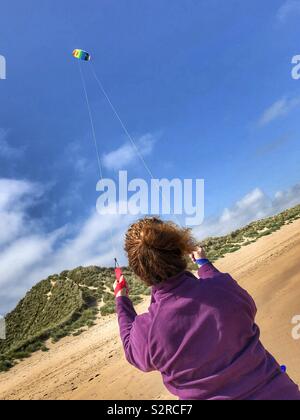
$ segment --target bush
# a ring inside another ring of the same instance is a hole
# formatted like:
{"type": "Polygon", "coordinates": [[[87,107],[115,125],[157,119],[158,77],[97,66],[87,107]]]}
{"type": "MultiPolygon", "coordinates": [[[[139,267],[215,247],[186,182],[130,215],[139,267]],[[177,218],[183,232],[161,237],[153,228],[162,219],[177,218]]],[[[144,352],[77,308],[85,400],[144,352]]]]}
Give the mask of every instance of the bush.
{"type": "Polygon", "coordinates": [[[7,371],[14,366],[13,362],[11,360],[7,360],[7,359],[5,360],[0,360],[0,372],[4,372],[7,371]]]}
{"type": "Polygon", "coordinates": [[[100,311],[102,316],[105,316],[110,314],[114,314],[116,311],[115,303],[108,303],[101,307],[100,311]]]}
{"type": "Polygon", "coordinates": [[[77,331],[72,334],[74,337],[79,336],[86,330],[81,329],[77,331]]]}

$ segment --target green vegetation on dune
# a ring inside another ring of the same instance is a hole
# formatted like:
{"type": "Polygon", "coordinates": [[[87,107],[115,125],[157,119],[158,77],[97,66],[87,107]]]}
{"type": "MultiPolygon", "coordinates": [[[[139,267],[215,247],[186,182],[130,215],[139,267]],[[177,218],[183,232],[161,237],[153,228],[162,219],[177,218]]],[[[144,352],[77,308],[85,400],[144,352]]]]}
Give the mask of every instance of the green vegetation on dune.
{"type": "Polygon", "coordinates": [[[54,327],[67,321],[74,315],[76,311],[80,310],[83,304],[82,293],[78,287],[68,280],[62,280],[58,278],[53,288],[49,280],[44,280],[35,286],[18,305],[15,310],[6,317],[7,335],[7,339],[1,343],[1,348],[5,343],[5,349],[9,351],[17,350],[36,338],[41,336],[54,327]],[[47,297],[50,292],[51,296],[47,297]]]}
{"type": "MultiPolygon", "coordinates": [[[[53,275],[42,281],[31,289],[12,312],[6,316],[6,329],[7,336],[6,340],[0,340],[0,372],[8,370],[19,360],[28,357],[36,350],[47,351],[46,342],[50,339],[55,342],[68,335],[78,336],[88,328],[94,325],[100,310],[102,316],[108,315],[115,312],[115,301],[112,287],[114,280],[114,270],[109,268],[92,267],[79,267],[70,271],[65,271],[58,275],[53,275]]],[[[129,269],[123,269],[128,281],[133,301],[137,303],[142,300],[141,295],[149,294],[149,289],[138,281],[129,269]]]]}
{"type": "MultiPolygon", "coordinates": [[[[38,350],[47,351],[46,342],[50,339],[55,342],[68,335],[76,336],[81,334],[94,324],[98,315],[105,316],[115,312],[115,301],[112,287],[114,280],[114,270],[109,268],[92,267],[79,267],[70,271],[65,271],[58,275],[53,275],[42,281],[32,288],[11,313],[6,316],[7,340],[0,340],[0,372],[10,369],[18,360],[26,358],[38,350]]],[[[291,223],[300,218],[300,205],[275,216],[255,222],[226,236],[206,239],[202,244],[206,249],[208,257],[214,262],[229,253],[235,252],[243,246],[247,246],[264,236],[269,235],[287,224],[291,223]]],[[[130,296],[135,304],[140,302],[144,296],[150,294],[150,289],[136,278],[129,268],[124,268],[124,274],[129,284],[130,296]]],[[[192,264],[189,269],[196,269],[192,264]]]]}
{"type": "Polygon", "coordinates": [[[29,356],[33,352],[37,350],[46,350],[44,343],[58,326],[62,326],[69,323],[78,316],[78,313],[83,310],[84,304],[82,293],[77,285],[74,285],[71,281],[61,279],[53,276],[48,279],[42,281],[32,288],[11,313],[6,316],[6,340],[0,340],[0,371],[11,367],[16,359],[22,359],[29,356]]]}

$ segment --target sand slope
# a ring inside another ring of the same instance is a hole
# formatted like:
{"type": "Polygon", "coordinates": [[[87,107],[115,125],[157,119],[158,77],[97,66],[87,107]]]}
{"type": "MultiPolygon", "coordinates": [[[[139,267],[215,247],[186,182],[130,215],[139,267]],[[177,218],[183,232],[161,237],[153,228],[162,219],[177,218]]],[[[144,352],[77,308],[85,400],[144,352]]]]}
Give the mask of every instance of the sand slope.
{"type": "MultiPolygon", "coordinates": [[[[124,358],[118,335],[118,328],[115,316],[104,319],[99,319],[96,326],[78,337],[68,337],[54,345],[50,344],[50,352],[46,353],[39,352],[16,366],[9,372],[0,374],[0,399],[165,399],[172,398],[165,389],[158,373],[145,374],[128,365],[124,358]]],[[[300,340],[294,340],[291,334],[292,328],[291,319],[300,312],[300,219],[270,236],[262,238],[256,243],[228,256],[216,264],[220,270],[230,272],[255,298],[259,311],[257,321],[261,328],[263,341],[268,350],[272,352],[279,362],[286,365],[291,377],[300,385],[300,340]]],[[[148,301],[138,306],[138,312],[147,310],[148,301]]]]}

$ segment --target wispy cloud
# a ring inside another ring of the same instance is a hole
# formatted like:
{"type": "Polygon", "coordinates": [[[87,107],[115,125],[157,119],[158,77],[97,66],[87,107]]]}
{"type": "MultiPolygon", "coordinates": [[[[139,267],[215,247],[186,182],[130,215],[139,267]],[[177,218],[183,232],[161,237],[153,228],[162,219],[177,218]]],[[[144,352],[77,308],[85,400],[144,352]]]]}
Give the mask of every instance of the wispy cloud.
{"type": "Polygon", "coordinates": [[[220,236],[225,235],[252,222],[278,213],[286,209],[294,206],[300,204],[300,184],[297,184],[286,191],[279,191],[272,197],[270,197],[259,188],[254,189],[238,201],[230,208],[225,208],[220,216],[206,220],[203,225],[195,229],[195,234],[201,239],[211,236],[220,236]]]}
{"type": "Polygon", "coordinates": [[[68,144],[65,149],[62,157],[62,161],[58,163],[65,166],[66,164],[72,168],[76,174],[81,176],[84,173],[91,170],[95,165],[95,161],[90,161],[87,156],[84,149],[81,141],[73,141],[68,144]]]}
{"type": "Polygon", "coordinates": [[[294,16],[299,16],[300,14],[300,0],[286,0],[281,6],[278,11],[277,14],[277,18],[281,23],[285,23],[288,19],[289,17],[294,16]]]}
{"type": "Polygon", "coordinates": [[[8,139],[8,131],[7,131],[2,128],[0,128],[0,157],[7,159],[16,158],[20,157],[23,153],[24,151],[25,150],[20,148],[16,148],[10,145],[7,139],[8,139]]]}
{"type": "MultiPolygon", "coordinates": [[[[115,170],[126,169],[133,164],[139,159],[137,151],[131,143],[125,143],[119,148],[103,156],[102,161],[106,169],[111,170],[115,170]]],[[[152,152],[156,141],[156,137],[151,134],[145,134],[136,141],[136,145],[141,156],[144,157],[149,156],[152,152]]]]}
{"type": "Polygon", "coordinates": [[[286,133],[276,138],[275,139],[262,145],[257,148],[256,153],[256,157],[264,157],[270,155],[270,154],[289,142],[293,139],[293,135],[290,133],[286,133]]]}
{"type": "Polygon", "coordinates": [[[300,106],[300,99],[299,97],[293,98],[287,98],[285,97],[278,100],[265,110],[259,120],[259,124],[260,126],[264,126],[279,118],[289,114],[292,110],[299,106],[300,106]]]}

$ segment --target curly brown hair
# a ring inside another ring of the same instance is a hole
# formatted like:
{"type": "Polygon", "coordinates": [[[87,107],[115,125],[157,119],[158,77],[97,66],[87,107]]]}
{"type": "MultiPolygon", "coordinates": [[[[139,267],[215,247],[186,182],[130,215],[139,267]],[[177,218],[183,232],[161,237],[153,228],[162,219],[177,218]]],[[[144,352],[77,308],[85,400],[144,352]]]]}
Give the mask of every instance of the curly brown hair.
{"type": "Polygon", "coordinates": [[[186,270],[187,266],[187,255],[193,252],[197,246],[197,242],[193,237],[190,229],[182,228],[171,222],[165,222],[158,218],[154,217],[146,217],[131,225],[126,235],[125,242],[125,250],[128,256],[129,266],[137,276],[149,286],[161,283],[170,278],[186,270]]]}

